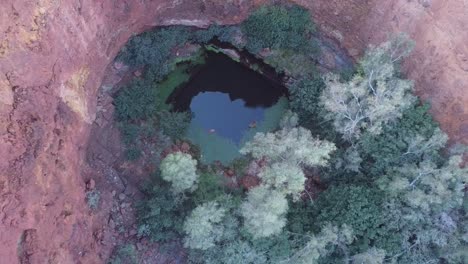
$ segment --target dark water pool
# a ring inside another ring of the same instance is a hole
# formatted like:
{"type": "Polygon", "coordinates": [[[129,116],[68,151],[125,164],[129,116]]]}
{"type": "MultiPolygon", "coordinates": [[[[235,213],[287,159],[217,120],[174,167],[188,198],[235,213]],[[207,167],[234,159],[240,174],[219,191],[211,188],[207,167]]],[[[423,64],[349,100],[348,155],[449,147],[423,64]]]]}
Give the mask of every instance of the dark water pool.
{"type": "Polygon", "coordinates": [[[244,100],[240,99],[231,100],[228,93],[214,92],[201,92],[193,98],[190,107],[191,110],[195,115],[192,121],[204,129],[209,133],[215,133],[222,137],[229,138],[235,143],[240,143],[243,137],[243,133],[246,129],[250,129],[263,119],[264,115],[264,107],[246,107],[244,100]]]}
{"type": "Polygon", "coordinates": [[[282,115],[287,108],[286,89],[281,83],[281,77],[271,73],[275,71],[248,54],[241,54],[239,63],[224,54],[207,51],[204,64],[191,70],[191,75],[189,81],[174,91],[166,102],[171,103],[175,111],[192,111],[194,115],[185,137],[200,147],[202,163],[210,163],[217,160],[227,165],[231,161],[239,156],[239,149],[245,142],[249,140],[258,132],[266,132],[275,129],[282,115]],[[267,74],[263,74],[251,69],[252,62],[256,64],[255,68],[267,74]]]}
{"type": "Polygon", "coordinates": [[[274,105],[280,97],[286,94],[286,88],[277,80],[273,80],[271,76],[267,77],[251,69],[247,66],[233,60],[224,54],[207,51],[205,64],[195,69],[190,79],[186,84],[179,88],[169,97],[168,101],[173,104],[175,111],[191,111],[195,114],[192,123],[208,133],[232,140],[236,144],[240,143],[245,131],[253,128],[264,119],[264,110],[274,105]]]}

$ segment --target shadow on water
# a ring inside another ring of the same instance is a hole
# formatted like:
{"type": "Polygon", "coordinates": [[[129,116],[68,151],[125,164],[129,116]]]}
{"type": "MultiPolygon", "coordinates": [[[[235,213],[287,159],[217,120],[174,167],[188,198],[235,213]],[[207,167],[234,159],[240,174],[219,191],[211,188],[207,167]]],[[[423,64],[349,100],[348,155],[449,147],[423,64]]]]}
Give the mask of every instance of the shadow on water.
{"type": "Polygon", "coordinates": [[[186,111],[190,109],[190,104],[193,98],[198,94],[202,92],[218,92],[228,94],[231,101],[242,99],[245,103],[246,107],[271,107],[279,98],[287,93],[287,89],[277,80],[274,81],[259,73],[221,53],[206,51],[206,64],[195,69],[188,83],[179,88],[169,97],[168,102],[172,103],[176,111],[186,111]]]}

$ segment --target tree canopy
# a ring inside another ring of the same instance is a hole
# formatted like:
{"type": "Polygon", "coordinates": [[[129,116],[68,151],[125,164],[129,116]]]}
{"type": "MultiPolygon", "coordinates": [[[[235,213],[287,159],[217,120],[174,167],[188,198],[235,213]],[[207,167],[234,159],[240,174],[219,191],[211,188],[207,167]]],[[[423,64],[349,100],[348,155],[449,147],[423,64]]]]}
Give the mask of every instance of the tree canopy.
{"type": "Polygon", "coordinates": [[[196,185],[198,181],[198,175],[196,171],[197,160],[193,159],[189,154],[179,152],[168,154],[164,159],[163,159],[160,166],[162,179],[171,183],[173,192],[176,193],[181,193],[185,191],[192,191],[196,189],[196,185]]]}

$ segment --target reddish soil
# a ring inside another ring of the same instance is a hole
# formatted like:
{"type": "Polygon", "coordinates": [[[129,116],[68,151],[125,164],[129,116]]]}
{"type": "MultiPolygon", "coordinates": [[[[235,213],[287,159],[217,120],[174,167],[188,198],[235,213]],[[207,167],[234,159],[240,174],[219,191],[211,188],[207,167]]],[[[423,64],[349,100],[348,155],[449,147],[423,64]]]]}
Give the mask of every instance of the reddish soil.
{"type": "MultiPolygon", "coordinates": [[[[126,167],[115,167],[120,157],[119,134],[111,127],[101,130],[102,134],[90,133],[93,126],[107,127],[111,123],[108,99],[97,96],[103,82],[106,70],[118,51],[131,35],[157,25],[182,24],[201,26],[213,23],[233,23],[241,21],[253,6],[266,0],[200,1],[186,0],[174,1],[101,0],[56,1],[48,0],[3,0],[0,6],[0,257],[2,263],[104,263],[113,247],[122,237],[127,239],[135,235],[132,228],[134,220],[131,205],[138,195],[132,183],[119,175],[125,175],[126,167]],[[87,182],[89,188],[102,191],[99,211],[92,211],[86,203],[87,182]],[[116,221],[130,230],[119,234],[116,221]]],[[[408,76],[415,80],[417,93],[433,104],[432,112],[453,141],[468,143],[468,25],[468,2],[464,0],[399,0],[389,1],[367,0],[296,0],[309,8],[322,31],[339,42],[356,59],[368,44],[381,42],[391,32],[406,31],[417,43],[414,53],[405,63],[404,69],[408,76]]]]}

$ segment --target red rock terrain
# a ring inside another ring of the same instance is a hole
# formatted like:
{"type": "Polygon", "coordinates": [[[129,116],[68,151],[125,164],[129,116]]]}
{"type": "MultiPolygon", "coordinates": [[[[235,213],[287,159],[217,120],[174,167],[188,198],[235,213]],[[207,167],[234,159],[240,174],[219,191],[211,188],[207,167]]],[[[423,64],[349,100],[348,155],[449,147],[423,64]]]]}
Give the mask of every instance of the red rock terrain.
{"type": "MultiPolygon", "coordinates": [[[[97,143],[95,134],[89,142],[91,128],[97,113],[97,94],[109,64],[131,35],[157,25],[182,24],[201,26],[213,23],[233,23],[241,21],[253,7],[263,1],[238,0],[228,1],[159,0],[153,1],[125,0],[61,0],[3,0],[0,4],[0,263],[104,263],[112,247],[103,236],[103,230],[107,230],[109,209],[96,213],[91,212],[85,201],[86,183],[95,167],[89,167],[86,153],[88,142],[97,143]]],[[[382,42],[391,32],[406,31],[417,43],[414,53],[405,63],[405,71],[409,77],[415,80],[417,93],[433,105],[432,112],[453,141],[468,143],[468,0],[393,0],[389,1],[367,0],[296,0],[309,8],[320,29],[329,36],[335,39],[356,58],[368,44],[382,42]]],[[[105,193],[102,204],[112,204],[112,195],[105,193]]],[[[96,186],[103,185],[107,181],[96,179],[96,186]]]]}

